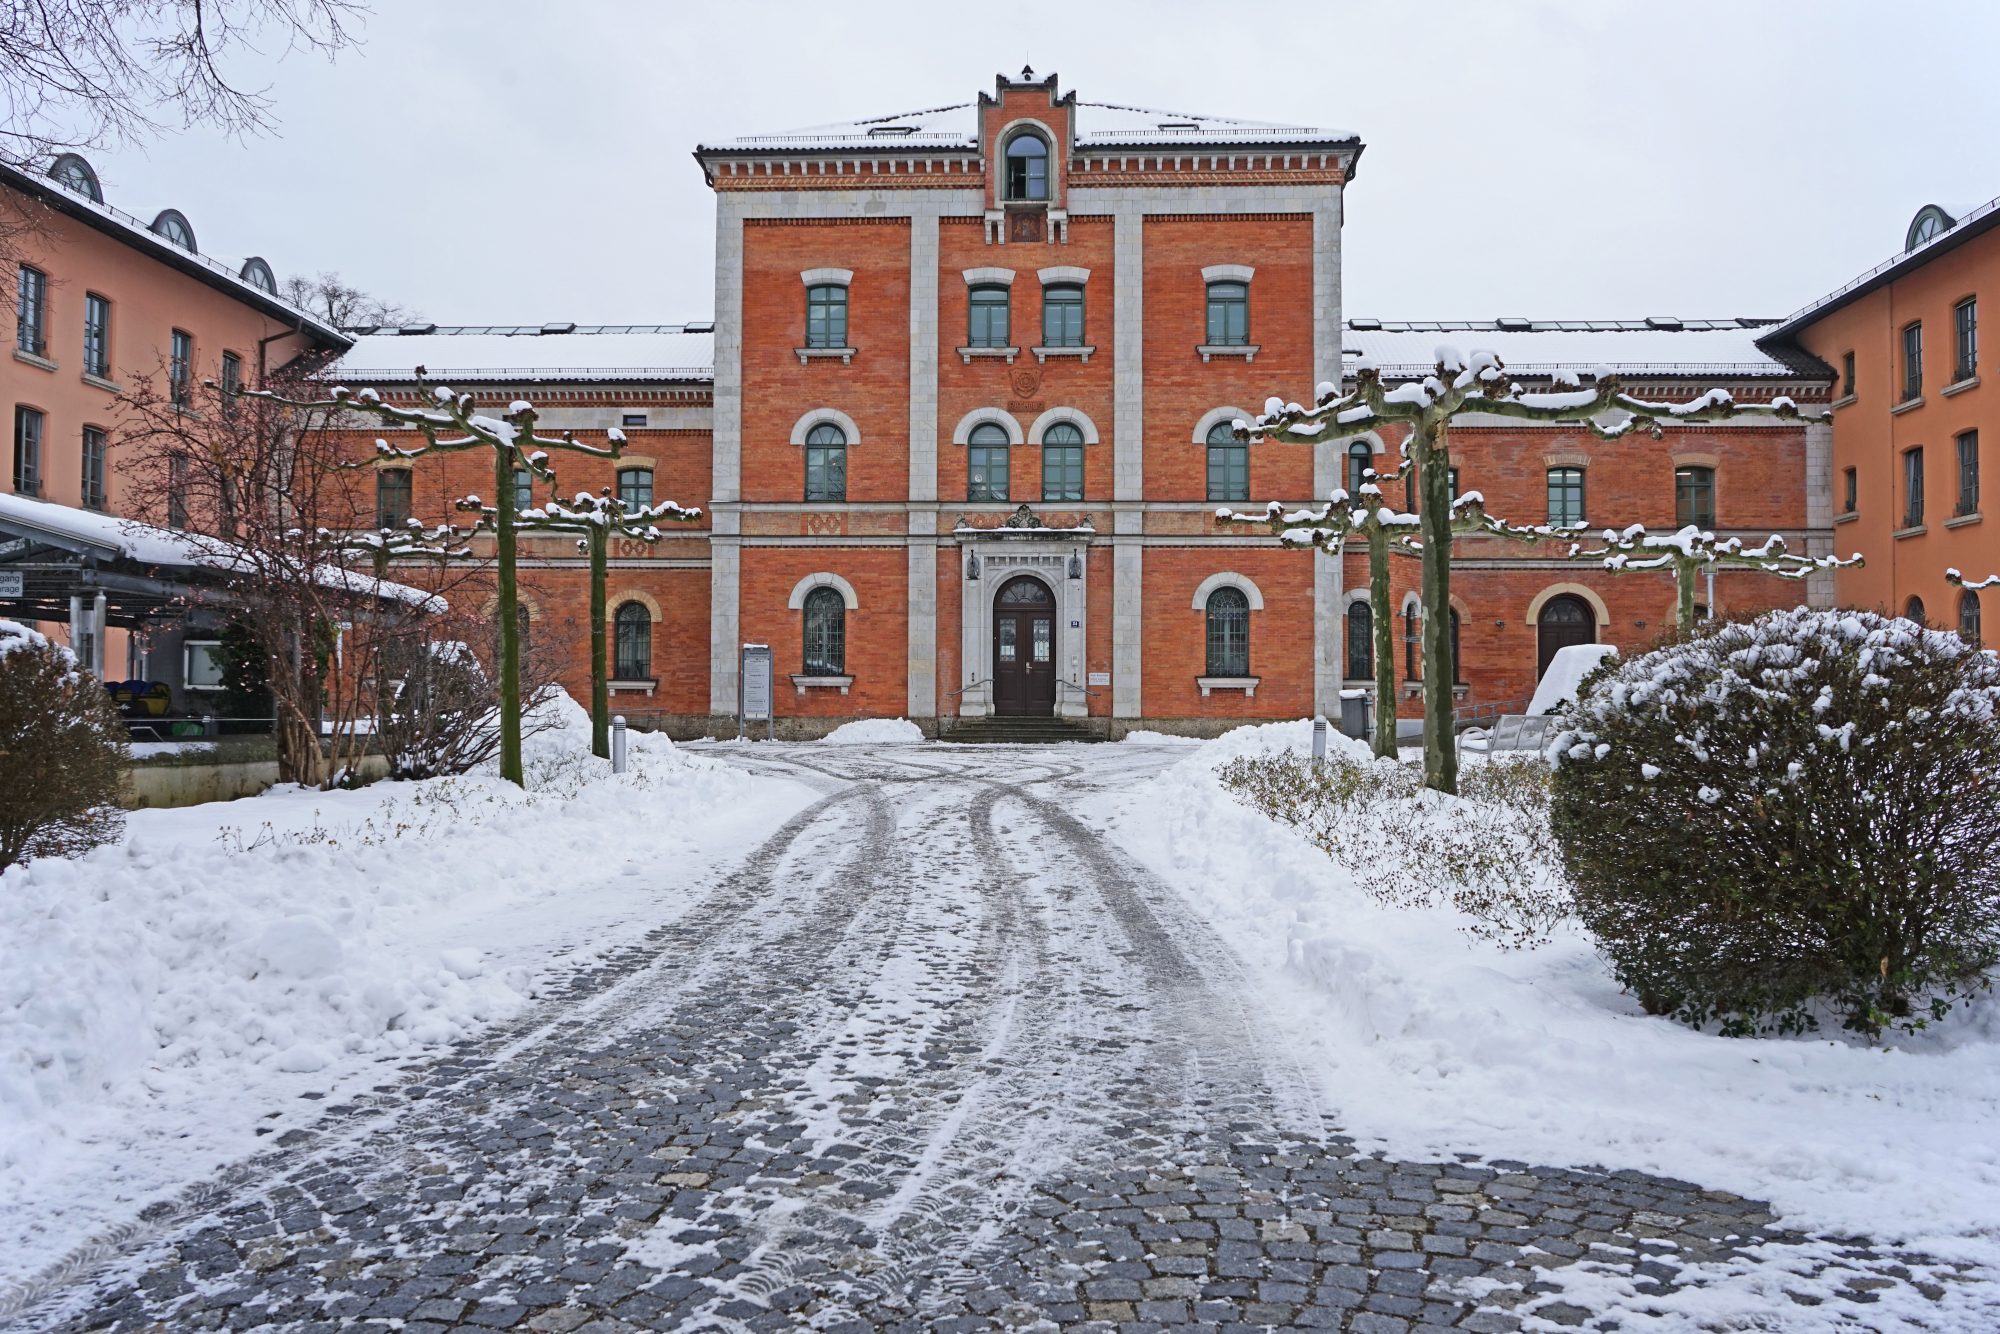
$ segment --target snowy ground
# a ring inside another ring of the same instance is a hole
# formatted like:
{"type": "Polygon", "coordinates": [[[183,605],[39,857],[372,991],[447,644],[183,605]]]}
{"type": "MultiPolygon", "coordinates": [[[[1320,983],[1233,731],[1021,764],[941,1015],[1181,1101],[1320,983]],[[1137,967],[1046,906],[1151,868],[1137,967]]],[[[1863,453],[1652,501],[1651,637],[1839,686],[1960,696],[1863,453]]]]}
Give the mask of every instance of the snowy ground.
{"type": "Polygon", "coordinates": [[[531,1008],[552,968],[570,969],[676,917],[730,863],[813,799],[804,786],[750,776],[634,733],[633,774],[616,779],[577,753],[589,744],[582,714],[565,710],[567,729],[530,740],[530,793],[488,777],[375,785],[353,793],[279,788],[257,799],[133,813],[124,840],[75,862],[41,861],[0,877],[0,1296],[155,1199],[311,1121],[322,1107],[420,1064],[445,1045],[531,1008]]]}
{"type": "Polygon", "coordinates": [[[729,745],[646,751],[650,780],[523,800],[479,783],[398,840],[381,836],[417,794],[384,786],[340,799],[344,833],[326,842],[326,796],[284,795],[135,826],[137,843],[0,888],[0,1061],[28,1034],[70,1034],[56,1061],[0,1066],[9,1158],[0,1252],[33,1282],[0,1304],[25,1329],[245,1326],[629,1328],[1144,1327],[1186,1321],[1369,1330],[1558,1328],[1992,1331],[2000,1322],[1994,1270],[2000,1143],[1991,1009],[1907,1051],[1822,1042],[1725,1042],[1637,1016],[1578,938],[1512,956],[1470,942],[1445,915],[1379,909],[1317,852],[1220,791],[1213,766],[1243,748],[1306,743],[1302,724],[1193,744],[1033,747],[914,746],[899,729],[863,744],[729,745]],[[291,835],[241,853],[213,846],[219,811],[242,825],[253,808],[291,835]],[[256,1144],[263,1149],[138,1223],[135,1206],[256,1144]],[[24,1025],[22,1001],[78,1008],[24,1025]],[[146,984],[118,992],[122,959],[146,984]]]}

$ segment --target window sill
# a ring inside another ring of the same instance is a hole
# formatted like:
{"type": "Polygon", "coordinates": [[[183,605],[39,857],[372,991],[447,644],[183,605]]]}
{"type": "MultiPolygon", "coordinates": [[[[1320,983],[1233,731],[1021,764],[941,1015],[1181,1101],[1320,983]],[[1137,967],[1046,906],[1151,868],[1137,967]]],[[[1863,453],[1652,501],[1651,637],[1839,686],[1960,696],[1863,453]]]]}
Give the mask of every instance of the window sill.
{"type": "Polygon", "coordinates": [[[1087,364],[1096,350],[1095,346],[1069,346],[1034,346],[1030,350],[1038,361],[1045,363],[1050,357],[1063,358],[1076,358],[1087,364]]]}
{"type": "Polygon", "coordinates": [[[611,693],[626,692],[642,692],[649,697],[653,695],[658,683],[657,678],[616,678],[606,681],[607,688],[611,693]]]}
{"type": "Polygon", "coordinates": [[[122,387],[108,379],[86,371],[81,373],[80,379],[84,383],[113,394],[122,394],[122,387]]]}
{"type": "Polygon", "coordinates": [[[838,689],[841,695],[847,695],[854,680],[853,675],[816,675],[792,674],[790,678],[798,695],[803,696],[810,689],[838,689]]]}
{"type": "Polygon", "coordinates": [[[1210,697],[1215,690],[1240,690],[1248,697],[1253,697],[1262,678],[1253,676],[1201,676],[1196,679],[1201,695],[1205,698],[1210,697]]]}
{"type": "Polygon", "coordinates": [[[817,347],[795,348],[795,353],[802,366],[815,359],[830,359],[837,358],[845,365],[850,364],[857,349],[851,346],[817,347]]]}
{"type": "Polygon", "coordinates": [[[1892,538],[1898,540],[1919,536],[1927,533],[1927,527],[1921,523],[1898,529],[1892,533],[1892,538]]]}
{"type": "Polygon", "coordinates": [[[52,372],[60,370],[59,364],[51,359],[23,349],[16,348],[13,355],[16,361],[52,372]]]}
{"type": "Polygon", "coordinates": [[[1940,392],[1942,396],[1949,397],[1977,387],[1980,382],[1979,376],[1975,373],[1964,376],[1943,387],[1940,392]]]}
{"type": "Polygon", "coordinates": [[[1829,405],[1831,409],[1836,410],[1853,405],[1857,400],[1857,395],[1851,392],[1834,399],[1829,405]]]}
{"type": "Polygon", "coordinates": [[[1196,350],[1204,363],[1212,361],[1215,357],[1240,358],[1247,362],[1253,361],[1257,353],[1261,350],[1259,345],[1205,345],[1197,345],[1196,350]]]}
{"type": "Polygon", "coordinates": [[[961,346],[957,350],[965,364],[970,364],[974,358],[1003,358],[1010,365],[1014,363],[1022,350],[1018,347],[989,347],[981,346],[973,347],[961,346]]]}
{"type": "Polygon", "coordinates": [[[1943,526],[1948,529],[1966,526],[1978,523],[1982,520],[1983,516],[1980,512],[1975,511],[1961,515],[1957,515],[1946,521],[1943,526]]]}
{"type": "Polygon", "coordinates": [[[1858,510],[1850,510],[1836,515],[1832,521],[1835,525],[1856,521],[1860,516],[1858,510]]]}
{"type": "Polygon", "coordinates": [[[1890,412],[1892,416],[1903,414],[1921,407],[1925,401],[1922,394],[1912,398],[1908,398],[1891,407],[1890,412]]]}

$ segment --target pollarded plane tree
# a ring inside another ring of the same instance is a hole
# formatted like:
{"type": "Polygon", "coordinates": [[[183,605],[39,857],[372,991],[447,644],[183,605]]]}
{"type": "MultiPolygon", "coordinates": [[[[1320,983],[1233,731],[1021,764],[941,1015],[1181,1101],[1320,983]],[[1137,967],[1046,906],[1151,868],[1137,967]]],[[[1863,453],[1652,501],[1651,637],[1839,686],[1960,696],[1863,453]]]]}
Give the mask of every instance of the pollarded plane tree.
{"type": "MultiPolygon", "coordinates": [[[[517,532],[576,534],[578,550],[589,557],[589,602],[592,692],[591,696],[592,750],[599,758],[609,758],[608,658],[606,640],[606,592],[609,544],[614,535],[654,545],[663,536],[656,524],[661,521],[694,522],[703,512],[664,500],[649,506],[630,505],[606,487],[595,495],[580,491],[570,503],[555,499],[518,513],[514,519],[517,532]]],[[[478,514],[474,530],[490,529],[498,523],[498,507],[469,496],[455,505],[460,511],[478,514]]]]}
{"type": "MultiPolygon", "coordinates": [[[[1314,408],[1271,398],[1259,419],[1239,429],[1248,441],[1316,444],[1349,438],[1396,423],[1407,429],[1402,449],[1417,471],[1423,570],[1420,594],[1424,610],[1422,643],[1425,679],[1446,680],[1451,669],[1448,614],[1453,524],[1450,489],[1450,426],[1461,415],[1478,414],[1587,429],[1600,439],[1617,440],[1643,429],[1660,438],[1666,425],[1706,424],[1745,418],[1799,418],[1798,406],[1787,396],[1765,404],[1741,404],[1719,387],[1680,403],[1648,401],[1625,393],[1617,374],[1600,367],[1587,388],[1576,373],[1558,372],[1551,392],[1523,393],[1491,351],[1475,351],[1469,358],[1450,347],[1440,347],[1431,374],[1389,388],[1372,362],[1358,362],[1353,390],[1343,393],[1337,384],[1321,383],[1314,408]]],[[[1425,691],[1424,752],[1426,786],[1455,794],[1457,762],[1450,691],[1425,691]]]]}
{"type": "MultiPolygon", "coordinates": [[[[1760,545],[1748,548],[1740,537],[1718,538],[1714,532],[1691,524],[1667,534],[1650,534],[1644,525],[1635,524],[1619,530],[1604,529],[1599,547],[1588,547],[1574,540],[1557,559],[1596,564],[1615,573],[1671,571],[1676,586],[1676,626],[1683,637],[1694,627],[1696,579],[1701,573],[1724,569],[1752,570],[1800,581],[1813,573],[1862,565],[1859,552],[1849,557],[1800,555],[1789,551],[1782,537],[1774,533],[1760,545]]],[[[1534,542],[1579,538],[1586,530],[1580,526],[1512,525],[1486,512],[1482,495],[1474,490],[1453,500],[1453,532],[1460,536],[1484,536],[1534,542]]]]}
{"type": "Polygon", "coordinates": [[[1975,592],[1991,587],[2000,586],[2000,574],[1990,575],[1978,580],[1967,580],[1957,568],[1948,568],[1945,573],[1947,583],[1975,592]]]}
{"type": "Polygon", "coordinates": [[[553,481],[548,453],[559,450],[607,460],[617,460],[625,438],[620,430],[609,429],[604,447],[582,443],[569,431],[546,437],[536,430],[538,411],[527,400],[514,400],[499,417],[477,411],[472,396],[430,383],[422,367],[417,368],[418,407],[401,407],[383,400],[377,390],[334,387],[326,400],[292,400],[267,391],[244,391],[243,398],[265,398],[297,409],[350,412],[418,430],[426,444],[405,450],[378,439],[374,445],[379,458],[404,460],[483,449],[492,454],[495,495],[491,528],[496,540],[500,655],[500,768],[503,779],[522,785],[520,629],[517,614],[517,474],[553,481]]]}
{"type": "Polygon", "coordinates": [[[1263,514],[1217,509],[1216,518],[1223,523],[1265,525],[1285,546],[1311,546],[1340,557],[1347,540],[1357,536],[1365,542],[1369,556],[1372,651],[1376,713],[1372,744],[1375,756],[1394,759],[1397,755],[1394,692],[1394,660],[1389,563],[1394,538],[1419,524],[1417,515],[1396,511],[1383,503],[1382,482],[1400,480],[1412,466],[1406,457],[1397,472],[1385,476],[1365,468],[1353,496],[1344,489],[1334,489],[1325,507],[1290,510],[1274,500],[1263,514]]]}

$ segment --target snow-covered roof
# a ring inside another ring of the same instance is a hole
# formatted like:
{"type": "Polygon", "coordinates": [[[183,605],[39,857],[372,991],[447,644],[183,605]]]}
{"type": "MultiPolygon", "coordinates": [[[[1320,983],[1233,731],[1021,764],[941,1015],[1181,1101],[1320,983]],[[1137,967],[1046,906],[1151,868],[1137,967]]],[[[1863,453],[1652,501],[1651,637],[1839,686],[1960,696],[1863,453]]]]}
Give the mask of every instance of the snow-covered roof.
{"type": "MultiPolygon", "coordinates": [[[[214,571],[224,574],[243,569],[245,559],[225,541],[196,533],[157,527],[134,520],[39,499],[0,492],[0,531],[21,532],[48,539],[61,546],[87,548],[100,559],[129,561],[143,566],[214,571]]],[[[329,566],[320,571],[316,581],[320,585],[443,610],[444,599],[406,585],[376,578],[370,573],[329,566]]]]}
{"type": "Polygon", "coordinates": [[[81,192],[67,181],[26,171],[0,161],[0,181],[43,199],[58,209],[154,258],[312,335],[316,339],[337,348],[347,345],[348,336],[316,315],[251,282],[244,276],[249,257],[233,266],[208,255],[175,244],[139,218],[81,192]]]}
{"type": "Polygon", "coordinates": [[[1436,348],[1449,345],[1464,353],[1482,349],[1497,354],[1510,370],[1527,376],[1562,369],[1586,371],[1605,364],[1627,374],[1819,378],[1825,371],[1783,360],[1759,346],[1758,339],[1775,321],[1750,318],[1707,320],[1656,317],[1639,320],[1572,320],[1400,321],[1350,318],[1342,339],[1347,360],[1367,359],[1391,377],[1428,371],[1436,362],[1436,348]]]}
{"type": "Polygon", "coordinates": [[[411,381],[419,365],[434,379],[537,380],[542,379],[621,381],[626,380],[707,382],[713,379],[713,324],[706,321],[677,325],[412,326],[405,330],[380,330],[356,334],[353,347],[336,363],[333,374],[357,382],[411,381]]]}
{"type": "MultiPolygon", "coordinates": [[[[1075,149],[1080,152],[1116,147],[1282,143],[1339,144],[1358,143],[1358,136],[1350,131],[1079,100],[1075,105],[1075,149]]],[[[746,136],[697,146],[697,153],[833,151],[866,147],[938,148],[977,151],[979,104],[969,102],[802,128],[783,132],[746,136]]]]}
{"type": "Polygon", "coordinates": [[[1764,340],[1774,342],[1791,339],[1803,326],[1920,266],[2000,224],[2000,197],[1971,208],[1941,208],[1954,223],[1937,235],[1915,247],[1903,249],[1829,293],[1804,306],[1764,333],[1764,340]]]}

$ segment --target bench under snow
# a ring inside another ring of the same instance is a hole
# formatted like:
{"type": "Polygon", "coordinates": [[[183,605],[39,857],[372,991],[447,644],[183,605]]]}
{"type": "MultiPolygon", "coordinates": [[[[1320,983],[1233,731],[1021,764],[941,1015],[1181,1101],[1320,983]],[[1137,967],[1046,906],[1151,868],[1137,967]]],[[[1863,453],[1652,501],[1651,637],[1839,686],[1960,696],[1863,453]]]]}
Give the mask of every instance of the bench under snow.
{"type": "Polygon", "coordinates": [[[1554,713],[1575,700],[1580,683],[1606,659],[1617,655],[1616,647],[1604,644],[1572,645],[1558,649],[1539,684],[1525,714],[1501,716],[1489,732],[1469,731],[1460,742],[1466,749],[1489,752],[1541,752],[1556,733],[1554,713]]]}

